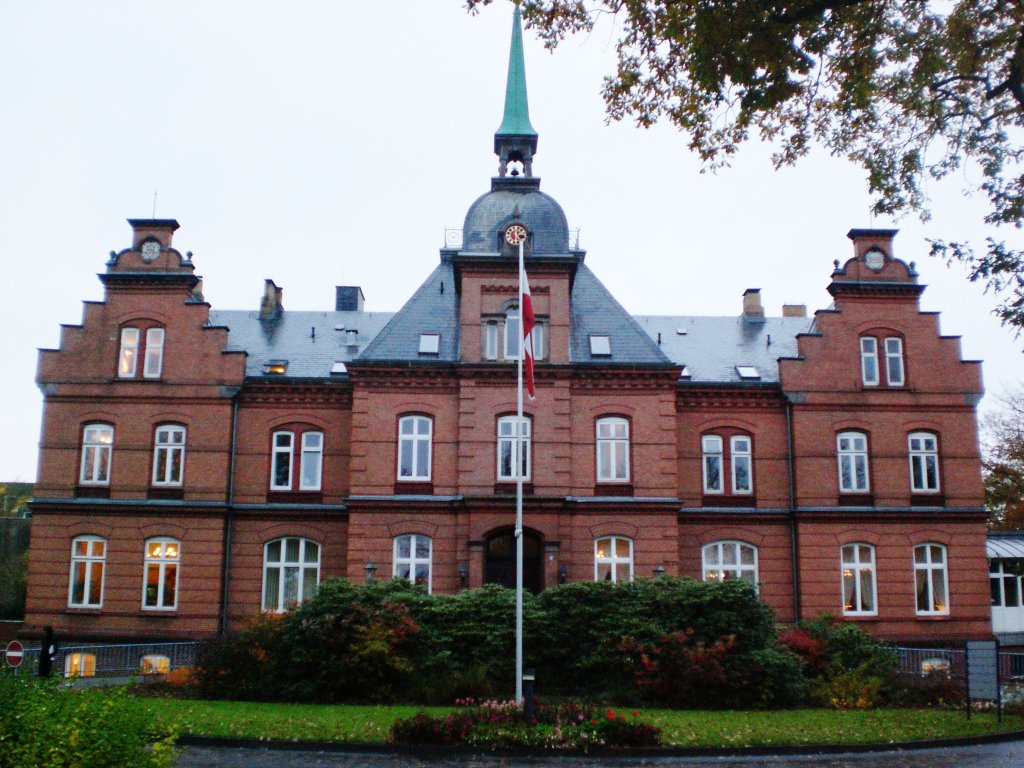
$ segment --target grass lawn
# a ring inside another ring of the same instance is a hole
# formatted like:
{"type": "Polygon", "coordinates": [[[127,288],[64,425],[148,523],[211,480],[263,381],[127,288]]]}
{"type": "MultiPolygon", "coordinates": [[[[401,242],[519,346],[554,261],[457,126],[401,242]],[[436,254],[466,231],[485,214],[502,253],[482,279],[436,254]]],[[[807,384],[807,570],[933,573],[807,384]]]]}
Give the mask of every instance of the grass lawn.
{"type": "MultiPolygon", "coordinates": [[[[880,743],[989,734],[1003,731],[1024,730],[1024,718],[1004,715],[1002,724],[997,724],[994,713],[975,713],[968,721],[962,711],[932,710],[884,710],[850,711],[817,710],[749,711],[681,711],[641,709],[640,718],[661,728],[666,745],[681,747],[741,747],[745,746],[880,743]]],[[[441,707],[312,705],[141,698],[134,700],[134,706],[149,708],[161,721],[177,721],[182,735],[302,741],[386,742],[392,721],[423,711],[438,715],[453,710],[441,707]]]]}

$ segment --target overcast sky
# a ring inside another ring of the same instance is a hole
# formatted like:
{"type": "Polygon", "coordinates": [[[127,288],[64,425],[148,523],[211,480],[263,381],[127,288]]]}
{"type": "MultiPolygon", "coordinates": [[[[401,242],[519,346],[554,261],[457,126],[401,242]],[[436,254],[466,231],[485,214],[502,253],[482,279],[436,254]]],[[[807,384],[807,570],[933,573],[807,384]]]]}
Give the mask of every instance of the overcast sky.
{"type": "MultiPolygon", "coordinates": [[[[0,0],[0,255],[5,283],[0,309],[4,441],[0,441],[0,480],[34,480],[42,399],[34,383],[37,349],[57,346],[60,325],[80,322],[82,301],[103,298],[98,279],[109,252],[130,246],[129,217],[150,217],[154,213],[181,222],[174,243],[182,252],[191,250],[208,299],[216,309],[258,309],[264,277],[283,285],[286,309],[333,310],[335,284],[362,285],[368,310],[396,311],[436,265],[445,227],[456,228],[497,167],[491,144],[501,117],[512,7],[503,2],[470,17],[457,0],[392,0],[388,2],[213,0],[0,0]]],[[[926,285],[922,308],[942,311],[942,333],[962,336],[965,359],[983,359],[986,387],[996,395],[1023,377],[1022,344],[991,315],[993,301],[955,269],[927,256],[926,236],[984,241],[984,201],[960,194],[966,175],[932,187],[934,221],[872,219],[862,172],[820,152],[790,170],[772,171],[767,147],[748,145],[730,170],[703,176],[683,137],[666,126],[644,132],[630,124],[605,125],[600,78],[614,66],[613,29],[608,25],[549,54],[527,30],[525,40],[531,119],[540,136],[534,172],[562,206],[588,252],[587,263],[633,314],[737,315],[745,288],[760,288],[768,314],[778,315],[783,302],[826,308],[832,261],[853,255],[846,233],[852,227],[899,227],[895,256],[916,263],[926,285]]]]}

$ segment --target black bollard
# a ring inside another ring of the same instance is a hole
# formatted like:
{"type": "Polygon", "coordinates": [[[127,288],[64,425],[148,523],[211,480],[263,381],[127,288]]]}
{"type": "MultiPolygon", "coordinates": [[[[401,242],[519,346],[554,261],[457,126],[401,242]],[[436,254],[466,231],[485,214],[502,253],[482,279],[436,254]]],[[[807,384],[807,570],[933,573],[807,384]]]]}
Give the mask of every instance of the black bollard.
{"type": "Polygon", "coordinates": [[[524,718],[528,727],[532,727],[535,723],[534,702],[534,686],[535,676],[534,669],[524,669],[523,674],[524,718]]]}

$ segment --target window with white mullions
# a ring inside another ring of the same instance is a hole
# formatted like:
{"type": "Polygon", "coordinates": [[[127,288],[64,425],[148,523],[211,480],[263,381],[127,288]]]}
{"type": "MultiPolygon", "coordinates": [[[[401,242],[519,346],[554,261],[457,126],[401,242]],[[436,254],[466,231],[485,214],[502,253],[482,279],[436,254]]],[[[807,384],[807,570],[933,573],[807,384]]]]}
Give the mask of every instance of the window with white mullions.
{"type": "Polygon", "coordinates": [[[154,538],[146,541],[143,605],[144,610],[174,610],[177,604],[177,591],[180,556],[180,544],[177,540],[168,538],[154,538]]]}
{"type": "Polygon", "coordinates": [[[843,615],[877,615],[876,600],[875,567],[874,547],[868,544],[858,543],[842,546],[841,551],[841,567],[843,615]]]}
{"type": "Polygon", "coordinates": [[[118,378],[133,378],[136,373],[140,333],[139,328],[127,327],[121,329],[118,363],[118,378]]]}
{"type": "Polygon", "coordinates": [[[156,486],[178,486],[182,484],[186,435],[185,427],[178,425],[166,425],[157,428],[155,435],[154,458],[152,483],[156,486]]]}
{"type": "Polygon", "coordinates": [[[106,549],[106,540],[97,536],[80,536],[72,540],[68,604],[71,608],[98,608],[102,607],[106,549]]]}
{"type": "Polygon", "coordinates": [[[114,432],[113,426],[105,424],[89,424],[84,427],[79,482],[84,485],[108,485],[110,481],[110,473],[114,432]]]}
{"type": "Polygon", "coordinates": [[[431,477],[432,427],[432,419],[426,416],[414,415],[400,418],[399,423],[398,480],[429,481],[431,477]]]}
{"type": "Polygon", "coordinates": [[[860,346],[862,377],[862,381],[865,386],[876,386],[880,383],[878,349],[878,340],[874,337],[866,336],[860,338],[860,346]]]}
{"type": "Polygon", "coordinates": [[[620,536],[611,536],[595,540],[595,581],[629,582],[633,581],[633,540],[620,536]]]}
{"type": "Polygon", "coordinates": [[[911,482],[911,491],[922,493],[936,492],[940,490],[938,446],[937,438],[934,434],[925,432],[915,432],[908,435],[908,440],[911,482]]]}
{"type": "Polygon", "coordinates": [[[837,452],[839,483],[840,492],[865,492],[869,491],[867,439],[863,433],[855,432],[845,432],[837,434],[837,452]]]}
{"type": "Polygon", "coordinates": [[[702,439],[703,488],[705,494],[719,494],[723,492],[723,439],[717,435],[704,435],[702,439]]]}
{"type": "Polygon", "coordinates": [[[430,537],[415,534],[396,536],[393,546],[393,576],[405,579],[415,584],[423,586],[430,592],[432,587],[432,541],[430,537]]]}
{"type": "Polygon", "coordinates": [[[320,568],[320,546],[315,541],[296,537],[286,537],[266,542],[264,553],[263,592],[263,612],[283,612],[298,604],[314,597],[319,582],[320,568]]]}
{"type": "Polygon", "coordinates": [[[144,378],[158,378],[161,376],[165,333],[163,328],[149,328],[146,333],[146,337],[145,360],[143,374],[144,378]]]}
{"type": "Polygon", "coordinates": [[[904,364],[902,338],[896,337],[888,337],[884,339],[885,350],[887,382],[889,386],[903,386],[904,382],[904,364]]]}
{"type": "Polygon", "coordinates": [[[271,490],[290,490],[292,485],[292,471],[294,436],[292,432],[281,431],[272,434],[271,481],[271,490]]]}
{"type": "Polygon", "coordinates": [[[916,610],[919,615],[945,615],[949,613],[948,596],[948,585],[946,563],[946,549],[942,544],[929,543],[916,546],[914,550],[914,561],[916,604],[916,610]]]}
{"type": "Polygon", "coordinates": [[[606,417],[596,421],[597,481],[603,483],[628,482],[630,477],[629,466],[629,421],[619,417],[606,417]]]}
{"type": "Polygon", "coordinates": [[[720,541],[705,545],[702,550],[703,570],[703,581],[721,581],[729,579],[744,579],[757,587],[758,577],[757,548],[747,543],[736,541],[720,541]]]}
{"type": "Polygon", "coordinates": [[[323,432],[310,431],[302,434],[300,465],[300,478],[299,489],[305,491],[317,491],[321,489],[322,477],[323,447],[323,432]]]}
{"type": "Polygon", "coordinates": [[[519,475],[525,480],[530,480],[530,459],[531,425],[529,418],[524,417],[520,423],[516,416],[509,416],[498,419],[497,461],[498,465],[497,474],[500,481],[516,480],[519,475]],[[520,428],[517,432],[517,423],[520,428]]]}
{"type": "Polygon", "coordinates": [[[732,479],[732,492],[738,494],[747,494],[752,492],[752,451],[750,438],[746,436],[733,436],[730,440],[732,479]]]}

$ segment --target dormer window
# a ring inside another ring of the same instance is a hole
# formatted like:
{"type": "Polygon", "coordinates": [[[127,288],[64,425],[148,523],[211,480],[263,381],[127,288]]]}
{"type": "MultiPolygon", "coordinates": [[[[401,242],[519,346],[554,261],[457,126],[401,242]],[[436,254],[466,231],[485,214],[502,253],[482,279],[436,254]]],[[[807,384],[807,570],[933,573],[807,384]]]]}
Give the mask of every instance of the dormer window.
{"type": "Polygon", "coordinates": [[[589,337],[591,355],[596,357],[601,356],[611,356],[610,336],[606,335],[591,334],[589,337]]]}
{"type": "MultiPolygon", "coordinates": [[[[481,334],[481,356],[483,360],[497,360],[514,361],[518,359],[521,347],[518,309],[514,307],[507,311],[505,315],[498,317],[482,317],[481,334]]],[[[532,334],[534,361],[547,359],[544,344],[544,333],[547,323],[546,319],[537,317],[532,334]]]]}
{"type": "Polygon", "coordinates": [[[744,380],[757,380],[761,378],[759,371],[755,366],[743,365],[737,365],[735,368],[739,377],[744,380]]]}
{"type": "Polygon", "coordinates": [[[439,354],[439,347],[440,335],[436,333],[421,333],[419,337],[419,354],[424,355],[435,355],[439,354]]]}
{"type": "Polygon", "coordinates": [[[268,375],[283,375],[287,372],[288,362],[287,360],[271,360],[266,363],[263,368],[263,374],[268,375]]]}

